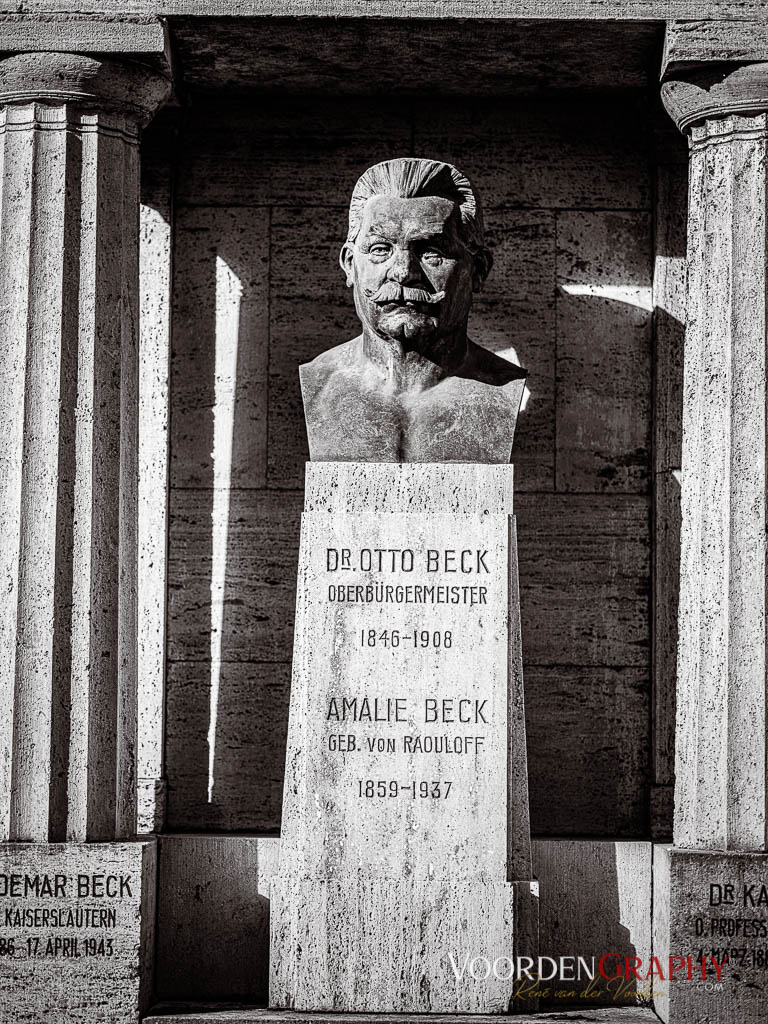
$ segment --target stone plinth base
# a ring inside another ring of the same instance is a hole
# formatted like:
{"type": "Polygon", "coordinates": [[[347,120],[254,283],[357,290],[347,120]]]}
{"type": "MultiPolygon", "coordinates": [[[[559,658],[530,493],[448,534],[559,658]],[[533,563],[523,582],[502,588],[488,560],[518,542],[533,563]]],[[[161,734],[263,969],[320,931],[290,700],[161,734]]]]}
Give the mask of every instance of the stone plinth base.
{"type": "Polygon", "coordinates": [[[657,845],[654,852],[654,950],[666,974],[670,957],[692,958],[694,965],[690,979],[686,968],[677,971],[673,980],[654,981],[654,1008],[666,1024],[699,1024],[706,1020],[722,1024],[764,1024],[768,1017],[768,854],[757,854],[692,851],[657,845]],[[720,964],[728,956],[719,980],[712,957],[720,964]],[[702,977],[701,960],[706,958],[706,977],[702,977]]]}
{"type": "Polygon", "coordinates": [[[99,844],[0,844],[0,1003],[4,1024],[136,1024],[144,1013],[150,996],[156,878],[156,843],[152,840],[140,842],[114,842],[99,844]]]}
{"type": "Polygon", "coordinates": [[[514,1000],[516,956],[537,956],[538,886],[532,882],[499,883],[480,876],[464,879],[368,879],[359,875],[341,882],[312,879],[277,878],[271,888],[271,948],[270,1005],[292,1009],[365,1012],[506,1013],[531,1008],[530,1003],[514,1000]]]}
{"type": "MultiPolygon", "coordinates": [[[[180,1004],[164,1003],[154,1008],[151,1015],[146,1018],[144,1024],[383,1024],[382,1015],[311,1013],[260,1008],[236,1008],[211,1004],[180,1004]]],[[[597,1009],[580,1009],[515,1017],[515,1024],[545,1024],[549,1022],[560,1024],[571,1021],[575,1024],[658,1024],[658,1018],[651,1009],[635,1007],[616,1007],[597,1009]]],[[[469,1019],[465,1016],[441,1016],[439,1024],[491,1024],[496,1021],[496,1017],[474,1015],[469,1019]]],[[[423,1015],[387,1015],[384,1024],[426,1024],[423,1015]]]]}

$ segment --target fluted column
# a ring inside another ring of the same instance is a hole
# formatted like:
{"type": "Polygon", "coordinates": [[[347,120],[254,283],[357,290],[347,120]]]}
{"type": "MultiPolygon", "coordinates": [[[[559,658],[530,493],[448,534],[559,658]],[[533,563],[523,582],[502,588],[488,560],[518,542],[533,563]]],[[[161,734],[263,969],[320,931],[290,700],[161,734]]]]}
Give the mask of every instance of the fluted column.
{"type": "Polygon", "coordinates": [[[102,840],[135,836],[136,802],[137,343],[138,339],[139,131],[170,90],[167,79],[141,64],[65,54],[37,53],[12,56],[0,62],[0,709],[0,839],[15,841],[102,840]]]}
{"type": "Polygon", "coordinates": [[[767,731],[766,538],[768,492],[766,434],[766,374],[768,259],[766,200],[768,196],[768,63],[756,63],[740,67],[701,69],[663,84],[663,102],[681,130],[690,134],[687,318],[685,348],[681,509],[682,513],[674,844],[680,848],[729,851],[765,851],[768,808],[766,782],[767,731]]]}

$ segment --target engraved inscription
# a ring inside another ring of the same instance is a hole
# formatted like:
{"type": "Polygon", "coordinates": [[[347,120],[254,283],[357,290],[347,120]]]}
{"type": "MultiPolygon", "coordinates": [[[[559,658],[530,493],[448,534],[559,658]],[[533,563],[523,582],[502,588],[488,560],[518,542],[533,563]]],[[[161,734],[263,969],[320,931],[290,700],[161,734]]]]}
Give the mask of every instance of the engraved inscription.
{"type": "MultiPolygon", "coordinates": [[[[350,614],[364,621],[355,631],[345,630],[340,654],[353,645],[362,653],[395,653],[400,662],[428,657],[437,671],[435,691],[461,686],[461,678],[455,678],[455,666],[463,664],[469,644],[463,643],[482,624],[467,622],[465,608],[488,605],[489,584],[451,584],[442,580],[457,576],[491,577],[496,567],[488,547],[418,546],[398,547],[341,545],[324,548],[320,578],[335,581],[344,573],[351,582],[323,582],[328,602],[350,607],[350,614]],[[375,607],[370,613],[356,605],[426,605],[409,621],[401,619],[382,626],[382,611],[375,607]],[[450,615],[451,629],[430,620],[429,604],[458,606],[450,615]]],[[[393,677],[393,693],[375,692],[329,692],[325,701],[324,719],[334,730],[326,735],[324,749],[344,759],[362,756],[369,770],[378,763],[407,766],[414,757],[427,758],[426,764],[445,767],[443,757],[453,764],[469,758],[473,769],[486,750],[487,737],[484,731],[492,714],[490,698],[459,693],[450,696],[412,695],[394,690],[395,681],[409,671],[404,665],[393,677]],[[338,732],[336,726],[363,726],[365,731],[338,732]]],[[[446,777],[436,772],[429,777],[367,776],[350,775],[347,783],[358,800],[447,800],[459,784],[466,799],[473,780],[446,777]]]]}

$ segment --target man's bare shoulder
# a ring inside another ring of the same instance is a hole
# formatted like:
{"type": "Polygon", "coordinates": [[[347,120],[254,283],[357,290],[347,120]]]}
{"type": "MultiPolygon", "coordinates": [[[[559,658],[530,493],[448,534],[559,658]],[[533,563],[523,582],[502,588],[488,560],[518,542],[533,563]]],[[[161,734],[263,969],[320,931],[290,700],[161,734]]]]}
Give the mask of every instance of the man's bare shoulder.
{"type": "Polygon", "coordinates": [[[301,386],[306,400],[311,400],[322,388],[333,375],[340,371],[348,370],[360,359],[361,343],[361,335],[346,342],[323,351],[312,360],[299,366],[299,370],[301,386]]]}
{"type": "Polygon", "coordinates": [[[323,380],[336,371],[348,368],[356,364],[360,360],[362,336],[360,336],[323,351],[310,361],[300,365],[299,370],[303,381],[305,377],[309,380],[323,380]]]}

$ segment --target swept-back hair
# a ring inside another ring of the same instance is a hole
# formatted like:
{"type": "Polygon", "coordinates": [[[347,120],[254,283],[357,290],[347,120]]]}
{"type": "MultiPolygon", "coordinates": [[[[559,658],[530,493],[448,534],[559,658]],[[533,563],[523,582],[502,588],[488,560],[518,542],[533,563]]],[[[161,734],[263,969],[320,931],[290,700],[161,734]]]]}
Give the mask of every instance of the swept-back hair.
{"type": "Polygon", "coordinates": [[[469,179],[455,167],[442,161],[411,157],[388,160],[377,164],[365,171],[357,181],[350,200],[348,242],[353,244],[359,232],[366,202],[375,195],[403,198],[440,197],[457,202],[461,219],[465,244],[479,263],[482,277],[486,276],[492,266],[492,258],[484,243],[484,229],[481,205],[469,179]]]}

